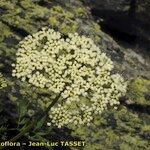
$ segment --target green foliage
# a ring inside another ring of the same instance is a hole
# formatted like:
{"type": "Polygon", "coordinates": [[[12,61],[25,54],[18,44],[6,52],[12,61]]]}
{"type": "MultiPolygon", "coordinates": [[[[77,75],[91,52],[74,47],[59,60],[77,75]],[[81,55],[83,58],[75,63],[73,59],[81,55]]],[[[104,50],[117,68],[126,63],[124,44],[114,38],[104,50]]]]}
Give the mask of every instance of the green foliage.
{"type": "Polygon", "coordinates": [[[57,17],[52,16],[51,17],[50,16],[48,20],[50,24],[52,27],[55,27],[59,25],[59,21],[55,18],[57,17]]]}
{"type": "Polygon", "coordinates": [[[4,78],[0,72],[0,90],[6,87],[7,87],[7,83],[5,79],[4,78]]]}
{"type": "Polygon", "coordinates": [[[78,27],[77,23],[73,22],[75,23],[69,24],[71,25],[63,23],[60,28],[60,31],[65,34],[66,34],[70,32],[71,34],[71,32],[74,33],[75,33],[78,27]]]}
{"type": "Polygon", "coordinates": [[[1,32],[0,37],[0,42],[1,42],[6,38],[12,35],[12,34],[9,27],[1,22],[0,23],[0,34],[1,32]]]}
{"type": "MultiPolygon", "coordinates": [[[[7,127],[2,125],[0,127],[0,134],[1,140],[5,140],[3,141],[7,140],[7,127]]],[[[3,123],[4,123],[4,122],[3,121],[3,123]]]]}
{"type": "Polygon", "coordinates": [[[150,101],[148,100],[146,100],[145,95],[147,93],[150,91],[150,80],[139,78],[131,80],[128,86],[127,98],[133,103],[144,105],[146,105],[150,104],[150,101]]]}
{"type": "Polygon", "coordinates": [[[87,10],[83,7],[79,7],[75,9],[74,12],[77,17],[86,17],[88,15],[87,10]]]}
{"type": "Polygon", "coordinates": [[[65,34],[73,32],[71,33],[73,33],[77,31],[78,25],[75,20],[75,18],[76,20],[78,16],[75,16],[75,13],[71,11],[69,11],[65,9],[60,6],[53,6],[50,10],[50,16],[48,20],[50,25],[55,28],[58,28],[59,26],[60,31],[65,34]]]}

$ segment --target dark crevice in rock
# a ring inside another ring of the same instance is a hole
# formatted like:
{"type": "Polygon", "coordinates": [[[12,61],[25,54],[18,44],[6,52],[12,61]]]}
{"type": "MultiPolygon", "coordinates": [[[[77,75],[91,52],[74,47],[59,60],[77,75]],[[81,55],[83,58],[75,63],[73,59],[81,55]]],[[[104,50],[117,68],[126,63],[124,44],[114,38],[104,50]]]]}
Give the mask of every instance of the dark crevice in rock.
{"type": "Polygon", "coordinates": [[[1,67],[0,66],[0,71],[4,73],[2,74],[4,74],[8,75],[6,76],[11,75],[12,71],[12,66],[11,68],[10,62],[12,62],[12,60],[8,57],[4,57],[6,58],[2,57],[4,58],[0,57],[1,63],[2,61],[4,65],[1,67]],[[6,61],[7,59],[7,63],[6,61]]]}
{"type": "Polygon", "coordinates": [[[7,22],[3,20],[1,20],[2,22],[3,23],[10,27],[11,30],[16,34],[22,37],[25,37],[30,34],[25,30],[12,25],[7,22]]]}
{"type": "Polygon", "coordinates": [[[4,117],[6,115],[8,119],[12,122],[14,123],[12,124],[16,124],[15,120],[18,118],[17,112],[16,105],[10,100],[9,99],[5,94],[2,94],[0,97],[0,99],[3,104],[2,103],[3,109],[1,113],[0,111],[0,115],[2,115],[4,113],[5,114],[4,117]],[[12,118],[16,118],[14,119],[12,121],[12,118]],[[3,107],[6,106],[8,107],[3,107]]]}
{"type": "Polygon", "coordinates": [[[133,110],[134,111],[142,113],[146,113],[150,115],[150,105],[144,105],[134,104],[130,104],[126,106],[128,107],[128,108],[133,110]]]}
{"type": "Polygon", "coordinates": [[[107,118],[108,125],[107,126],[108,128],[111,124],[111,128],[113,129],[116,129],[117,125],[117,123],[115,119],[114,114],[109,114],[109,116],[107,118]]]}
{"type": "Polygon", "coordinates": [[[96,19],[100,19],[100,25],[103,31],[112,35],[112,37],[113,37],[118,40],[122,40],[128,42],[134,42],[136,40],[137,36],[137,31],[134,24],[134,20],[130,20],[132,19],[128,17],[128,15],[123,12],[119,11],[121,12],[115,11],[117,12],[110,10],[101,10],[93,9],[91,10],[93,15],[94,16],[99,17],[96,19]]]}
{"type": "Polygon", "coordinates": [[[21,11],[23,12],[18,13],[18,14],[21,18],[25,19],[26,15],[25,16],[25,12],[21,11]]]}
{"type": "Polygon", "coordinates": [[[132,104],[127,104],[126,99],[125,97],[121,98],[120,101],[121,105],[123,105],[127,107],[129,109],[137,113],[144,113],[150,115],[150,105],[146,105],[134,104],[136,103],[132,104]]]}
{"type": "Polygon", "coordinates": [[[0,13],[1,15],[6,13],[7,11],[8,10],[4,8],[0,8],[0,13]]]}
{"type": "Polygon", "coordinates": [[[45,18],[40,17],[36,18],[34,17],[30,17],[33,19],[34,19],[35,22],[44,22],[42,21],[46,22],[48,18],[49,17],[43,17],[45,18]]]}
{"type": "Polygon", "coordinates": [[[22,10],[26,10],[25,9],[20,3],[21,2],[17,2],[16,5],[18,5],[22,10]]]}
{"type": "Polygon", "coordinates": [[[138,18],[134,18],[129,17],[128,12],[119,11],[103,9],[93,8],[91,11],[93,16],[100,21],[100,25],[102,30],[107,33],[111,35],[115,40],[124,46],[125,45],[131,46],[136,46],[137,43],[142,50],[144,49],[147,53],[149,50],[150,46],[149,41],[150,43],[149,35],[150,37],[150,26],[148,21],[146,22],[144,22],[138,18]]]}
{"type": "Polygon", "coordinates": [[[7,56],[3,56],[2,58],[0,55],[0,62],[2,63],[3,61],[3,63],[0,67],[0,72],[3,72],[3,76],[4,74],[5,76],[6,77],[12,78],[12,66],[11,65],[13,61],[14,63],[14,59],[7,56]]]}
{"type": "Polygon", "coordinates": [[[4,42],[6,43],[8,47],[11,47],[16,45],[20,42],[18,40],[12,37],[7,37],[9,38],[5,38],[4,42]]]}
{"type": "Polygon", "coordinates": [[[144,132],[142,136],[141,134],[142,138],[144,138],[146,140],[150,140],[150,132],[146,132],[145,134],[144,132]]]}
{"type": "Polygon", "coordinates": [[[39,5],[43,7],[51,8],[49,7],[51,7],[53,3],[50,1],[46,1],[40,0],[36,3],[39,5]]]}
{"type": "Polygon", "coordinates": [[[118,30],[114,28],[114,29],[110,26],[108,26],[104,23],[106,22],[102,23],[101,24],[101,28],[104,32],[105,30],[105,33],[110,34],[114,39],[118,41],[119,40],[125,41],[132,44],[132,43],[136,41],[137,37],[136,35],[130,35],[126,33],[124,33],[121,31],[116,31],[118,30]]]}
{"type": "Polygon", "coordinates": [[[145,95],[144,96],[146,100],[150,101],[150,93],[145,93],[145,95]]]}

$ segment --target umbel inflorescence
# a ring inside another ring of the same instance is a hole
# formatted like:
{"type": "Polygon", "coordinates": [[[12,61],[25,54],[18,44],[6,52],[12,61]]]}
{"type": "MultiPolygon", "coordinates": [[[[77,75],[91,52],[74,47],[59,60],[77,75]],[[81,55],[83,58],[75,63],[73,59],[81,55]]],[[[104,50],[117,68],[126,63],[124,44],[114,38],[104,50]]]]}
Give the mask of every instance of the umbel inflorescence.
{"type": "MultiPolygon", "coordinates": [[[[67,37],[63,37],[59,32],[55,32],[53,29],[43,28],[42,30],[32,35],[27,36],[24,40],[20,42],[19,48],[17,53],[16,64],[13,64],[14,69],[13,72],[13,76],[15,76],[23,81],[27,81],[31,84],[35,86],[40,88],[44,88],[48,90],[56,95],[60,95],[58,102],[53,106],[49,112],[50,124],[60,127],[71,124],[77,125],[82,124],[89,124],[93,119],[96,114],[100,114],[106,109],[110,106],[116,107],[119,103],[119,97],[125,94],[126,90],[126,84],[123,79],[119,74],[112,74],[111,71],[114,68],[113,63],[110,58],[107,57],[105,53],[102,53],[100,49],[94,43],[91,39],[83,36],[79,36],[77,33],[73,34],[69,34],[67,37]]],[[[48,101],[52,101],[51,99],[48,101]]]]}

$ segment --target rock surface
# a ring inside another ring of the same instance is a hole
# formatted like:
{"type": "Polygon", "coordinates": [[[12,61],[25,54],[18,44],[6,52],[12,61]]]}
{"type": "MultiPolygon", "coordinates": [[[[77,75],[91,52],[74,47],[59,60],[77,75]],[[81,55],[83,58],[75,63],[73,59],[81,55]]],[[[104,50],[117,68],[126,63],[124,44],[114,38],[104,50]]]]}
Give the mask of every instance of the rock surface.
{"type": "MultiPolygon", "coordinates": [[[[141,149],[146,150],[150,147],[149,138],[150,140],[150,122],[149,124],[150,114],[149,110],[150,102],[149,94],[150,88],[150,63],[149,56],[145,56],[146,51],[142,53],[129,48],[123,47],[120,43],[109,35],[103,32],[98,24],[91,14],[89,6],[84,6],[81,1],[65,0],[66,1],[58,0],[51,1],[49,0],[21,0],[23,1],[15,0],[2,0],[0,4],[0,72],[3,74],[7,81],[8,87],[0,91],[1,92],[0,99],[0,111],[2,115],[0,116],[1,120],[5,119],[0,125],[5,128],[0,130],[1,139],[6,139],[12,136],[6,132],[10,128],[10,124],[16,125],[15,120],[17,111],[5,106],[8,104],[15,109],[14,103],[19,100],[24,101],[28,99],[34,100],[41,99],[44,101],[48,101],[49,94],[45,91],[39,90],[17,80],[11,77],[11,73],[12,69],[11,65],[15,60],[15,56],[17,49],[17,44],[26,36],[36,32],[44,26],[48,26],[65,34],[72,32],[78,32],[79,34],[88,36],[92,38],[96,44],[100,46],[101,48],[114,62],[116,70],[124,76],[129,82],[127,97],[121,99],[121,106],[116,110],[110,110],[101,116],[97,116],[97,120],[94,120],[94,124],[87,128],[85,127],[79,129],[75,128],[71,135],[86,141],[87,145],[83,149],[87,150],[89,149],[96,150],[113,149],[128,150],[132,149],[141,150],[141,149]]],[[[122,6],[122,1],[113,1],[117,5],[122,6]]],[[[103,6],[108,7],[103,1],[103,6]]],[[[114,8],[111,2],[110,8],[114,8]]],[[[29,134],[27,138],[31,138],[29,134]]],[[[36,105],[29,108],[36,107],[36,105]]]]}

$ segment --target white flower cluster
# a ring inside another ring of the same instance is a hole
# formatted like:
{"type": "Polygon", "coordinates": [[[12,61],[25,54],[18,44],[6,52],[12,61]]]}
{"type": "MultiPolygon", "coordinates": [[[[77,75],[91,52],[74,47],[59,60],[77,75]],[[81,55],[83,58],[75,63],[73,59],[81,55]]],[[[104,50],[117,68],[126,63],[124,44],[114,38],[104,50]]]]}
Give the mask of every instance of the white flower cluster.
{"type": "Polygon", "coordinates": [[[119,104],[118,98],[126,93],[126,84],[123,79],[119,74],[114,74],[112,75],[111,71],[113,68],[113,63],[94,43],[91,39],[83,36],[79,36],[77,33],[73,34],[69,34],[68,37],[63,37],[60,33],[55,31],[51,29],[44,28],[40,31],[32,35],[28,36],[22,41],[20,43],[20,48],[18,49],[17,56],[16,64],[12,64],[15,68],[13,71],[13,76],[15,76],[23,81],[27,80],[27,81],[35,86],[42,88],[45,88],[52,92],[56,94],[61,94],[61,97],[57,104],[50,110],[49,115],[51,123],[59,127],[69,124],[88,124],[92,121],[95,114],[100,114],[109,106],[115,106],[119,104]]]}

